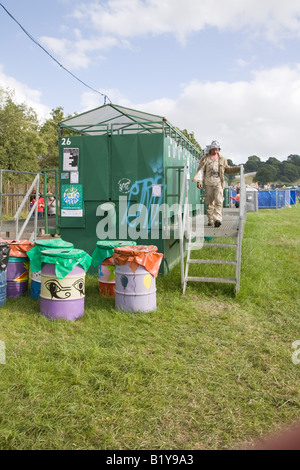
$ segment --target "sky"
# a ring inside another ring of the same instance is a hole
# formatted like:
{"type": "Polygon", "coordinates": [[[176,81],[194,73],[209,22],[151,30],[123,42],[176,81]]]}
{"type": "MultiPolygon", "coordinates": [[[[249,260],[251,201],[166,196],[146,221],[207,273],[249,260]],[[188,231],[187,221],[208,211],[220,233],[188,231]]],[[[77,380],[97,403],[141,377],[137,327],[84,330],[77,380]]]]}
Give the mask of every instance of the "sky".
{"type": "Polygon", "coordinates": [[[103,106],[105,94],[112,103],[164,116],[175,126],[193,133],[203,148],[213,140],[220,141],[222,155],[236,163],[246,162],[249,155],[258,155],[263,162],[272,156],[284,161],[289,154],[300,154],[300,0],[48,0],[0,0],[0,87],[14,90],[15,102],[24,102],[35,109],[41,121],[49,118],[52,109],[62,107],[66,116],[103,106]],[[55,60],[30,39],[5,11],[2,5],[55,60]],[[66,72],[65,68],[88,86],[86,86],[66,72]]]}

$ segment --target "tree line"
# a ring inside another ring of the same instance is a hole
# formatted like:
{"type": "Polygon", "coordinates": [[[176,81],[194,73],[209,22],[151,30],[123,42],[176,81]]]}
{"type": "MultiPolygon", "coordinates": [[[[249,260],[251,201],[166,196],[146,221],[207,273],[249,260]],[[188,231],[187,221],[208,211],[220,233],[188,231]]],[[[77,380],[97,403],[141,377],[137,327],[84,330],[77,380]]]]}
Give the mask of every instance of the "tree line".
{"type": "Polygon", "coordinates": [[[17,104],[14,100],[14,92],[0,88],[0,168],[5,169],[12,170],[36,172],[40,169],[54,168],[58,168],[58,122],[70,116],[64,116],[63,108],[59,107],[51,111],[51,117],[42,124],[39,121],[36,112],[25,104],[17,104]]]}
{"type": "Polygon", "coordinates": [[[249,156],[247,161],[244,165],[245,173],[253,172],[257,172],[253,179],[259,183],[257,184],[263,185],[271,183],[276,184],[279,186],[284,184],[289,185],[297,182],[300,177],[300,156],[296,154],[290,154],[285,161],[279,161],[276,157],[271,157],[263,163],[257,155],[249,156]]]}
{"type": "MultiPolygon", "coordinates": [[[[40,125],[36,112],[25,104],[17,104],[14,100],[14,92],[0,88],[0,168],[11,170],[28,171],[35,172],[41,169],[58,168],[58,126],[59,122],[71,116],[65,116],[62,107],[53,108],[50,114],[52,116],[40,125]]],[[[300,177],[300,155],[289,155],[286,160],[280,161],[274,157],[270,157],[265,163],[257,156],[252,154],[244,165],[245,173],[256,172],[254,179],[261,185],[273,182],[280,184],[288,184],[295,183],[300,177]]],[[[183,129],[183,133],[196,147],[201,148],[193,133],[183,129]]],[[[228,165],[235,165],[229,158],[228,165]]]]}

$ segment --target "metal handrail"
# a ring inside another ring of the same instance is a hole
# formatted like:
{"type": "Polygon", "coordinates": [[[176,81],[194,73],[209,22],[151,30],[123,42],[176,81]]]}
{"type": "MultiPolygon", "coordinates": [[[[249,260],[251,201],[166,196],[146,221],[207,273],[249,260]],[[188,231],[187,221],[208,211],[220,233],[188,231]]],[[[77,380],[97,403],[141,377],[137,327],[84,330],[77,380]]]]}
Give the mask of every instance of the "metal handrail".
{"type": "MultiPolygon", "coordinates": [[[[34,179],[33,182],[27,192],[14,216],[14,219],[16,223],[15,236],[17,240],[20,239],[30,219],[30,218],[38,204],[40,174],[38,173],[34,179]],[[22,226],[21,230],[19,232],[19,215],[25,204],[28,198],[32,193],[34,187],[36,187],[36,195],[35,202],[28,215],[22,226]]],[[[34,220],[34,229],[29,240],[35,243],[37,235],[37,222],[38,212],[36,209],[34,220]]]]}
{"type": "Polygon", "coordinates": [[[187,226],[188,214],[188,202],[187,173],[187,169],[186,165],[184,165],[182,182],[178,212],[179,232],[180,249],[181,265],[181,283],[183,287],[185,275],[184,272],[184,235],[187,230],[188,239],[190,236],[190,228],[189,223],[187,226]],[[185,197],[184,209],[182,214],[182,208],[184,199],[185,197]]]}
{"type": "Polygon", "coordinates": [[[244,170],[242,165],[241,164],[240,171],[240,209],[239,214],[240,218],[245,219],[246,215],[246,185],[244,175],[244,170]]]}

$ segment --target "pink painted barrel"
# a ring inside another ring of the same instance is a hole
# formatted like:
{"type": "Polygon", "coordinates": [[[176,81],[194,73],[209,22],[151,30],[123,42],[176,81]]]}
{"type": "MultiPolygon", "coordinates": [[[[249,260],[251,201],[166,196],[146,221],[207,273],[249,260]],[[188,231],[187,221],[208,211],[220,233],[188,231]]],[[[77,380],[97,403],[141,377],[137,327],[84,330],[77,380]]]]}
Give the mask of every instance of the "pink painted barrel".
{"type": "Polygon", "coordinates": [[[113,297],[115,294],[115,268],[113,258],[109,257],[103,261],[99,266],[99,291],[101,295],[105,296],[109,296],[113,297]]]}
{"type": "Polygon", "coordinates": [[[127,246],[136,246],[136,241],[112,240],[102,240],[97,242],[94,250],[92,256],[92,263],[94,267],[98,266],[99,280],[99,291],[101,295],[115,297],[115,268],[114,261],[112,256],[116,247],[127,246]]]}

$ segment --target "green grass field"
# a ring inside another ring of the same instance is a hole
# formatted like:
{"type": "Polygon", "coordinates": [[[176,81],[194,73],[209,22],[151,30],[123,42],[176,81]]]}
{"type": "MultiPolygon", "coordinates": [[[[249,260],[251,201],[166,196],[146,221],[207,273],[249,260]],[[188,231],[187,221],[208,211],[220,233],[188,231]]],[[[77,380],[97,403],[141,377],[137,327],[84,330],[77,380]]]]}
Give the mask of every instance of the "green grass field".
{"type": "Polygon", "coordinates": [[[157,311],[152,313],[126,314],[114,310],[114,299],[99,297],[97,278],[87,275],[85,315],[75,322],[49,321],[39,314],[39,302],[27,296],[17,299],[9,299],[0,310],[0,339],[6,346],[6,364],[0,364],[0,449],[136,449],[167,450],[226,449],[237,448],[300,418],[299,366],[292,362],[292,343],[300,338],[299,272],[300,264],[300,206],[278,210],[265,210],[248,214],[243,243],[241,287],[238,296],[234,298],[234,286],[226,285],[189,283],[185,297],[181,295],[179,265],[171,274],[157,279],[157,311]]]}

